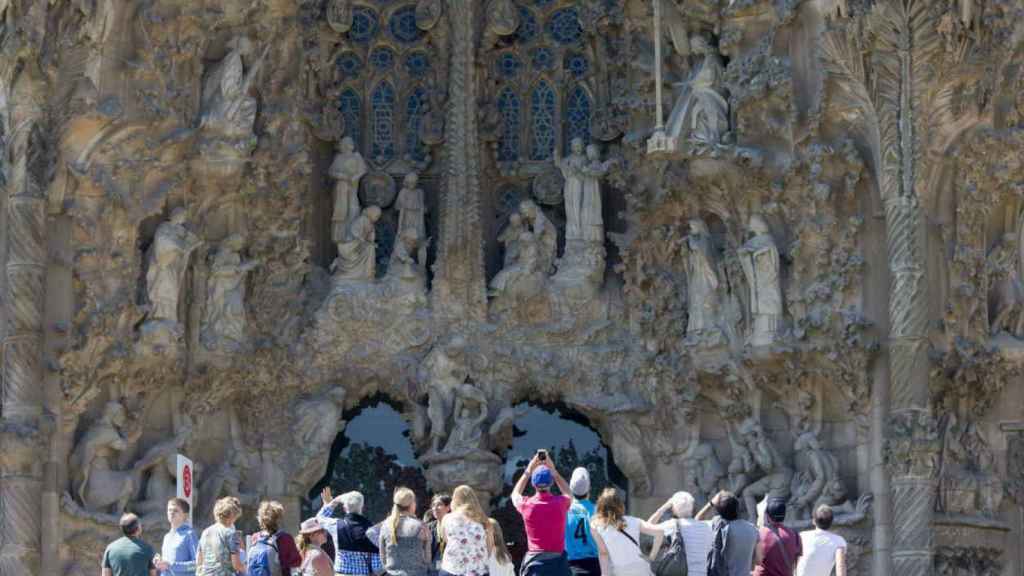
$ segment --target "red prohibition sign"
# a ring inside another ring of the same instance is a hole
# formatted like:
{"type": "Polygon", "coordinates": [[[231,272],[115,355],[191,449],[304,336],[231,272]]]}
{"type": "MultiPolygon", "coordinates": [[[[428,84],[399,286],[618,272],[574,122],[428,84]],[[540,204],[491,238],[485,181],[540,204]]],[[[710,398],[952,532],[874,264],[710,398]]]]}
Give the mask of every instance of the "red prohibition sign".
{"type": "Polygon", "coordinates": [[[192,491],[192,476],[191,467],[186,464],[183,468],[183,493],[186,498],[190,498],[192,491]]]}

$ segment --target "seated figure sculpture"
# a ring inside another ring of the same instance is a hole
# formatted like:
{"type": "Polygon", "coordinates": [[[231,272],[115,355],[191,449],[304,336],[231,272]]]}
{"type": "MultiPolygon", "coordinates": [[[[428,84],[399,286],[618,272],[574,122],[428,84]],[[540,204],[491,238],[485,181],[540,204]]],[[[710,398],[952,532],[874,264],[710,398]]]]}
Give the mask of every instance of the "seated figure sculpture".
{"type": "Polygon", "coordinates": [[[139,484],[137,470],[118,470],[118,454],[126,452],[133,446],[141,433],[141,428],[132,428],[132,432],[128,432],[128,421],[126,409],[120,401],[114,400],[107,403],[99,420],[89,428],[73,450],[69,463],[73,494],[86,510],[93,512],[109,512],[117,514],[124,512],[130,500],[134,497],[139,484]]]}
{"type": "Polygon", "coordinates": [[[668,121],[667,134],[677,142],[691,141],[705,145],[718,145],[728,130],[728,103],[721,93],[724,68],[718,52],[705,37],[697,35],[690,39],[690,43],[693,53],[703,57],[688,85],[684,87],[675,104],[668,121]]]}
{"type": "Polygon", "coordinates": [[[375,225],[381,216],[381,209],[376,206],[367,206],[359,216],[351,220],[347,225],[344,239],[337,244],[338,256],[331,268],[336,279],[347,280],[359,280],[372,281],[376,274],[376,240],[375,225]]]}

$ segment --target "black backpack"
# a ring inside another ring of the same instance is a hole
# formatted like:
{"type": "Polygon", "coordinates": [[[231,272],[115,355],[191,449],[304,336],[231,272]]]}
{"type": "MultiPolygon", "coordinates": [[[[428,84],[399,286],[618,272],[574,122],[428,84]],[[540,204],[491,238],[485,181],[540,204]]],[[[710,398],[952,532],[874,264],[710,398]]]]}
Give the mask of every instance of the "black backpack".
{"type": "Polygon", "coordinates": [[[728,566],[724,554],[724,530],[728,523],[723,520],[718,520],[713,527],[713,542],[707,558],[707,576],[728,576],[728,566]]]}
{"type": "Polygon", "coordinates": [[[655,576],[688,576],[688,567],[685,543],[683,539],[679,521],[676,519],[676,528],[675,533],[667,548],[663,548],[653,562],[651,568],[655,576]]]}

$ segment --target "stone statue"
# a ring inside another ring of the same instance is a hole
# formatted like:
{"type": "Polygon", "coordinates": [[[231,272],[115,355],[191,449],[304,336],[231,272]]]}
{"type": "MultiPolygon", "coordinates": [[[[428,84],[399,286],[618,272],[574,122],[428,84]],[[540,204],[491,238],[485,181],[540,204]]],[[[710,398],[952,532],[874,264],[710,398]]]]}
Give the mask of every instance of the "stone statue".
{"type": "Polygon", "coordinates": [[[456,337],[445,345],[433,348],[423,362],[428,393],[428,402],[427,413],[430,424],[430,450],[435,453],[439,452],[448,435],[448,421],[453,413],[456,388],[465,383],[468,377],[468,370],[465,364],[465,339],[456,337]]]}
{"type": "Polygon", "coordinates": [[[377,206],[369,206],[363,210],[362,214],[350,221],[343,240],[337,244],[338,255],[331,268],[335,278],[351,280],[374,280],[376,272],[376,242],[375,225],[381,216],[381,209],[377,206]]]}
{"type": "Polygon", "coordinates": [[[580,213],[581,220],[580,225],[581,239],[588,242],[604,243],[604,232],[600,181],[608,172],[615,161],[611,160],[603,162],[600,159],[600,153],[598,148],[595,144],[591,144],[586,147],[587,163],[583,169],[583,195],[580,213]]]}
{"type": "Polygon", "coordinates": [[[834,456],[822,448],[815,431],[806,431],[798,436],[794,445],[794,452],[802,457],[803,465],[799,465],[791,485],[792,498],[790,502],[791,515],[796,518],[809,518],[816,507],[822,504],[831,505],[838,500],[842,504],[845,500],[845,490],[839,477],[838,463],[834,456]]]}
{"type": "Polygon", "coordinates": [[[669,136],[681,142],[685,138],[707,145],[717,145],[728,130],[728,103],[722,95],[722,80],[724,69],[720,56],[704,36],[693,36],[690,41],[690,48],[694,54],[703,55],[703,59],[689,83],[682,91],[669,118],[667,131],[669,136]]]}
{"type": "Polygon", "coordinates": [[[584,154],[584,144],[581,138],[573,138],[570,145],[571,153],[568,157],[562,158],[556,145],[554,152],[554,161],[564,177],[563,198],[565,204],[566,222],[565,238],[567,242],[571,240],[579,240],[583,238],[582,225],[583,220],[585,176],[584,172],[588,164],[587,158],[584,154]]]}
{"type": "Polygon", "coordinates": [[[1015,248],[1017,243],[1013,234],[1006,234],[1001,241],[989,254],[986,264],[986,268],[989,275],[989,296],[990,308],[994,314],[990,329],[990,334],[994,336],[1006,328],[1017,338],[1024,338],[1024,286],[1022,286],[1019,270],[1019,263],[1022,257],[1015,248]],[[1015,322],[1011,327],[1010,320],[1016,314],[1015,322]]]}
{"type": "Polygon", "coordinates": [[[91,426],[77,444],[69,460],[73,493],[87,511],[98,512],[122,513],[134,497],[139,486],[138,475],[134,470],[117,470],[118,454],[128,452],[141,434],[141,427],[129,434],[125,433],[127,421],[126,409],[120,401],[113,400],[107,403],[99,420],[91,426]]]}
{"type": "Polygon", "coordinates": [[[144,498],[134,504],[133,509],[147,517],[159,518],[163,516],[168,500],[176,495],[177,454],[185,452],[185,445],[191,438],[193,427],[192,420],[186,416],[172,439],[159,443],[148,450],[134,467],[140,478],[148,472],[148,477],[144,482],[144,498]]]}
{"type": "Polygon", "coordinates": [[[404,304],[406,309],[425,303],[426,289],[426,249],[429,239],[420,239],[415,232],[409,228],[400,233],[394,245],[385,279],[385,283],[391,288],[390,300],[397,304],[404,304]]]}
{"type": "Polygon", "coordinates": [[[483,426],[488,417],[488,402],[485,394],[473,384],[460,384],[455,389],[455,399],[453,413],[453,426],[443,450],[445,454],[458,455],[467,454],[486,449],[486,445],[483,426]]]}
{"type": "Polygon", "coordinates": [[[418,240],[426,239],[425,218],[426,207],[423,189],[417,187],[418,177],[415,172],[410,172],[405,176],[402,188],[399,192],[396,203],[396,207],[399,212],[397,232],[399,236],[406,230],[410,230],[415,233],[418,240]]]}
{"type": "Polygon", "coordinates": [[[939,469],[937,510],[945,513],[974,516],[979,515],[990,518],[996,517],[1004,493],[1002,482],[996,472],[994,455],[986,440],[982,436],[976,423],[969,420],[965,413],[961,415],[956,396],[948,393],[942,403],[946,413],[941,420],[941,448],[939,469]]]}
{"type": "Polygon", "coordinates": [[[187,212],[184,208],[177,208],[171,212],[169,220],[158,226],[150,252],[147,274],[147,292],[152,308],[149,318],[155,320],[167,320],[175,323],[179,322],[178,311],[180,298],[191,253],[204,243],[184,226],[187,212]]]}
{"type": "Polygon", "coordinates": [[[294,408],[295,419],[292,426],[293,436],[299,443],[293,454],[298,461],[292,475],[292,483],[306,489],[323,476],[332,444],[345,423],[342,419],[347,390],[342,386],[335,386],[320,396],[298,402],[294,408]]]}
{"type": "Polygon", "coordinates": [[[718,293],[719,281],[712,250],[710,233],[704,221],[698,218],[689,220],[690,234],[685,238],[684,250],[687,260],[686,270],[688,277],[688,311],[687,338],[694,338],[704,331],[715,327],[714,323],[718,308],[718,293]]]}
{"type": "Polygon", "coordinates": [[[353,4],[352,0],[328,0],[326,8],[326,19],[331,29],[338,33],[347,33],[351,28],[353,20],[353,4]]]}
{"type": "Polygon", "coordinates": [[[522,215],[517,211],[509,215],[509,221],[497,238],[498,242],[504,245],[503,268],[507,268],[519,260],[519,240],[521,233],[530,231],[524,225],[522,215]]]}
{"type": "Polygon", "coordinates": [[[726,471],[710,443],[696,441],[683,457],[683,462],[685,469],[684,485],[696,489],[706,502],[720,489],[720,483],[726,476],[726,471]]]}
{"type": "Polygon", "coordinates": [[[541,250],[540,239],[531,231],[525,230],[520,232],[519,236],[514,243],[517,253],[516,260],[505,267],[493,278],[490,284],[492,296],[503,294],[522,296],[534,295],[542,284],[545,276],[541,270],[541,250]]]}
{"type": "Polygon", "coordinates": [[[214,137],[201,143],[201,148],[215,159],[233,160],[251,155],[257,141],[254,128],[258,107],[258,99],[248,94],[255,77],[258,73],[266,53],[245,73],[240,50],[236,48],[231,51],[209,77],[203,91],[203,110],[200,121],[200,130],[214,137]]]}
{"type": "Polygon", "coordinates": [[[540,208],[531,200],[524,200],[520,203],[519,211],[522,215],[524,223],[529,227],[533,235],[538,240],[539,270],[546,275],[551,273],[557,249],[557,230],[540,208]]]}
{"type": "Polygon", "coordinates": [[[246,274],[259,266],[259,262],[252,260],[243,260],[241,254],[245,246],[245,238],[239,234],[232,234],[223,241],[212,263],[208,283],[208,291],[203,328],[203,340],[208,348],[214,348],[225,344],[235,346],[243,345],[246,341],[246,274]]]}
{"type": "Polygon", "coordinates": [[[332,219],[332,240],[336,243],[344,242],[346,229],[349,223],[360,215],[360,207],[358,193],[360,180],[367,173],[367,165],[361,154],[355,150],[355,146],[351,137],[346,136],[338,143],[338,150],[329,169],[329,176],[336,180],[334,192],[332,219]]]}
{"type": "Polygon", "coordinates": [[[793,472],[785,463],[777,449],[765,435],[761,425],[751,418],[741,425],[739,432],[743,440],[750,452],[754,462],[764,475],[759,479],[748,485],[743,489],[742,494],[747,511],[753,521],[756,521],[756,505],[765,496],[788,498],[790,494],[790,488],[793,472]]]}
{"type": "Polygon", "coordinates": [[[766,223],[762,217],[756,214],[750,217],[749,227],[752,237],[738,249],[738,254],[749,288],[749,305],[752,322],[752,327],[747,342],[753,346],[761,346],[773,343],[780,325],[782,316],[782,301],[780,285],[780,260],[779,253],[766,223]]]}

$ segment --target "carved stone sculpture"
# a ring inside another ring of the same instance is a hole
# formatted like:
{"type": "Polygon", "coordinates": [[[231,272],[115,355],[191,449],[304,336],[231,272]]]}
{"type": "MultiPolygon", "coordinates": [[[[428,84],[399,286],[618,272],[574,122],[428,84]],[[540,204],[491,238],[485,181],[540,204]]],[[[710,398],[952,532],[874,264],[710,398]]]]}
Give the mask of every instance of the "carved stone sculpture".
{"type": "Polygon", "coordinates": [[[338,244],[338,257],[332,265],[332,270],[336,279],[347,280],[374,280],[376,272],[376,240],[375,225],[381,215],[381,209],[376,206],[369,206],[363,210],[362,214],[349,222],[344,238],[338,244]]]}
{"type": "Polygon", "coordinates": [[[99,420],[90,426],[73,451],[69,460],[73,494],[88,511],[119,513],[124,511],[139,487],[138,474],[133,470],[118,470],[119,454],[130,451],[142,429],[135,429],[134,433],[129,433],[125,430],[128,420],[124,405],[120,401],[114,400],[107,403],[99,420]]]}
{"type": "Polygon", "coordinates": [[[993,312],[990,333],[994,336],[1005,329],[1018,338],[1024,337],[1024,287],[1021,282],[1019,267],[1021,255],[1015,248],[1017,243],[1013,234],[1006,234],[989,255],[985,266],[989,276],[990,308],[993,312]],[[1016,321],[1011,324],[1012,318],[1016,321]]]}
{"type": "Polygon", "coordinates": [[[430,425],[429,435],[431,452],[439,452],[449,433],[448,422],[454,408],[455,389],[468,379],[468,370],[465,364],[465,340],[460,337],[456,337],[446,344],[432,349],[423,362],[424,376],[428,394],[428,402],[427,413],[430,425]]]}
{"type": "Polygon", "coordinates": [[[504,246],[503,263],[503,268],[507,268],[517,261],[518,262],[520,249],[519,240],[521,234],[530,231],[524,226],[523,217],[517,210],[509,216],[509,221],[497,238],[498,242],[504,246]]]}
{"type": "MultiPolygon", "coordinates": [[[[588,160],[584,154],[584,144],[581,138],[574,138],[570,144],[571,154],[563,159],[560,155],[556,146],[554,153],[554,160],[556,165],[562,173],[564,180],[563,195],[566,217],[566,229],[565,233],[566,241],[583,239],[583,218],[586,175],[585,171],[588,166],[588,160]]],[[[600,201],[598,190],[598,203],[600,201]]]]}
{"type": "Polygon", "coordinates": [[[426,288],[426,251],[428,239],[421,239],[413,229],[406,229],[400,233],[394,245],[385,279],[385,283],[391,288],[391,301],[398,305],[407,304],[413,307],[420,304],[425,304],[426,288]]]}
{"type": "Polygon", "coordinates": [[[250,155],[257,143],[254,128],[259,101],[248,93],[262,64],[263,56],[245,72],[241,51],[236,48],[231,51],[209,76],[203,90],[203,109],[200,121],[200,129],[203,134],[201,148],[208,161],[236,164],[250,155]]]}
{"type": "Polygon", "coordinates": [[[695,490],[706,502],[721,489],[720,483],[726,478],[726,470],[716,454],[711,443],[696,441],[683,457],[683,463],[686,470],[685,474],[684,485],[695,490]]]}
{"type": "Polygon", "coordinates": [[[400,235],[407,230],[413,232],[418,240],[426,239],[425,217],[426,207],[423,189],[417,187],[418,177],[415,172],[410,172],[405,176],[402,189],[399,191],[395,207],[399,212],[397,233],[400,235]]]}
{"type": "Polygon", "coordinates": [[[461,384],[455,388],[455,399],[453,411],[453,426],[442,452],[451,455],[466,455],[486,448],[483,426],[488,417],[488,403],[486,395],[474,385],[468,384],[461,384]]]}
{"type": "Polygon", "coordinates": [[[667,132],[669,136],[679,142],[686,140],[694,141],[706,145],[717,145],[729,128],[728,115],[728,104],[722,94],[722,77],[725,71],[720,56],[704,36],[693,36],[690,41],[692,53],[704,56],[688,85],[684,86],[669,118],[667,132]]]}
{"type": "Polygon", "coordinates": [[[330,177],[336,180],[334,191],[332,219],[332,240],[336,243],[344,242],[347,225],[360,215],[360,207],[358,195],[360,179],[367,173],[367,165],[361,154],[355,150],[355,146],[352,138],[346,136],[338,143],[338,151],[333,160],[329,170],[330,177]]]}
{"type": "Polygon", "coordinates": [[[792,518],[809,518],[814,509],[821,504],[836,505],[845,503],[845,490],[838,475],[838,463],[834,456],[821,447],[816,431],[809,431],[799,435],[793,447],[799,462],[791,487],[792,498],[790,503],[792,518]],[[802,460],[803,466],[799,465],[802,460]]]}
{"type": "Polygon", "coordinates": [[[133,505],[133,509],[147,518],[161,518],[166,508],[167,501],[176,495],[177,454],[186,452],[185,445],[191,439],[193,428],[191,420],[186,417],[173,437],[152,447],[144,455],[134,467],[140,478],[144,477],[144,497],[133,505]]]}
{"type": "Polygon", "coordinates": [[[738,255],[749,287],[749,306],[752,326],[747,342],[754,347],[772,344],[780,327],[782,315],[782,299],[780,285],[780,262],[779,253],[765,221],[758,215],[753,215],[750,219],[749,227],[752,237],[738,249],[738,255]]]}
{"type": "Polygon", "coordinates": [[[758,501],[767,496],[775,497],[788,498],[790,494],[790,486],[793,474],[793,470],[784,462],[776,447],[766,436],[760,424],[751,419],[745,422],[739,429],[739,433],[750,452],[754,462],[762,474],[761,478],[746,486],[743,490],[742,494],[746,509],[752,519],[756,519],[756,508],[758,501]]]}
{"type": "Polygon", "coordinates": [[[148,317],[152,320],[167,320],[177,324],[179,320],[178,312],[180,297],[184,287],[184,281],[191,253],[203,243],[197,236],[185,227],[187,211],[183,208],[176,208],[171,214],[170,219],[158,226],[150,252],[147,274],[147,294],[152,305],[152,309],[148,317]]]}
{"type": "Polygon", "coordinates": [[[291,479],[291,483],[302,489],[312,485],[323,475],[332,444],[345,423],[342,417],[347,391],[343,386],[336,386],[319,396],[301,401],[295,404],[294,412],[297,416],[292,426],[293,436],[299,443],[293,453],[296,462],[291,479]]]}
{"type": "Polygon", "coordinates": [[[718,310],[718,295],[719,279],[712,250],[710,233],[705,222],[698,218],[689,220],[690,233],[686,238],[684,249],[687,261],[688,312],[689,316],[686,330],[688,338],[697,338],[702,332],[714,329],[718,310]]]}
{"type": "Polygon", "coordinates": [[[352,0],[328,0],[326,8],[326,17],[328,24],[333,31],[340,33],[347,33],[351,28],[353,19],[352,0]]]}
{"type": "Polygon", "coordinates": [[[940,422],[942,447],[940,455],[937,510],[948,514],[990,517],[996,516],[1004,494],[1002,482],[995,473],[994,465],[995,459],[991,449],[980,433],[976,424],[958,413],[953,398],[946,399],[946,405],[949,409],[940,422]]]}
{"type": "Polygon", "coordinates": [[[557,232],[554,226],[540,208],[532,200],[524,200],[520,203],[519,211],[522,215],[524,223],[529,227],[533,235],[538,240],[539,266],[540,270],[544,275],[549,274],[552,269],[557,249],[557,232]]]}
{"type": "Polygon", "coordinates": [[[259,262],[251,260],[243,260],[241,252],[245,247],[245,237],[234,233],[222,242],[212,262],[208,284],[206,307],[201,338],[208,349],[225,348],[233,349],[243,347],[247,341],[246,334],[247,319],[246,308],[246,284],[245,279],[248,273],[259,266],[259,262]]]}
{"type": "Polygon", "coordinates": [[[516,252],[516,259],[500,271],[490,282],[491,295],[509,295],[521,298],[531,296],[537,293],[543,284],[546,276],[541,269],[541,240],[534,232],[524,229],[514,241],[509,240],[516,252]]]}

